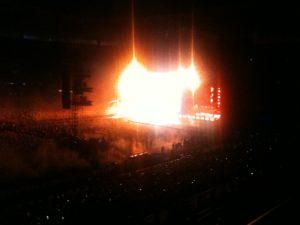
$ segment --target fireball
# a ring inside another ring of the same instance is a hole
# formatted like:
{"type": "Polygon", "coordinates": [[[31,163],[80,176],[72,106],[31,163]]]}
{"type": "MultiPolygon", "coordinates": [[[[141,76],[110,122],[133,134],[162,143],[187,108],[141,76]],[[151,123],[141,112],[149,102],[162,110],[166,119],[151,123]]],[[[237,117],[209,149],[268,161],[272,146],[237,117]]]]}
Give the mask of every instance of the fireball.
{"type": "Polygon", "coordinates": [[[182,105],[183,94],[188,90],[193,94],[196,91],[200,84],[200,80],[199,75],[193,63],[188,67],[179,66],[177,70],[173,71],[161,72],[152,71],[145,68],[134,56],[131,61],[120,75],[117,85],[118,103],[109,109],[110,113],[114,114],[114,116],[138,122],[147,123],[158,125],[166,125],[179,124],[182,105]]]}

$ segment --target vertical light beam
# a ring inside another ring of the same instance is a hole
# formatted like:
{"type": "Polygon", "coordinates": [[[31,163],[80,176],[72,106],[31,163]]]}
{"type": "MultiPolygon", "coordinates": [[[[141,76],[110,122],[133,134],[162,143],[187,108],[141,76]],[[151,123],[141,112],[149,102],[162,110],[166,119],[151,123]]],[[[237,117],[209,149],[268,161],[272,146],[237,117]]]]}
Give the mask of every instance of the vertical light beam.
{"type": "Polygon", "coordinates": [[[132,55],[134,61],[136,59],[135,46],[135,12],[134,10],[135,6],[134,2],[135,4],[134,0],[132,0],[131,3],[131,25],[132,35],[131,33],[132,37],[131,36],[132,40],[132,55]]]}

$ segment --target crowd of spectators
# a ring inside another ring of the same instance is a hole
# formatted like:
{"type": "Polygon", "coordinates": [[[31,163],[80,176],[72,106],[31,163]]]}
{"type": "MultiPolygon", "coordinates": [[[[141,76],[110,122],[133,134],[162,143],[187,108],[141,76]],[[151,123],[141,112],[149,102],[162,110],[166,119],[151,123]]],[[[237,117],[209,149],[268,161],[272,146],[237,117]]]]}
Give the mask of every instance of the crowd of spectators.
{"type": "MultiPolygon", "coordinates": [[[[287,166],[280,153],[280,138],[278,134],[266,134],[257,132],[245,133],[234,132],[225,142],[204,142],[200,135],[185,139],[181,142],[173,143],[171,149],[161,148],[161,152],[139,154],[128,158],[120,164],[109,164],[99,167],[93,167],[84,171],[77,171],[71,174],[63,173],[52,177],[40,178],[26,183],[2,186],[1,195],[1,211],[0,218],[1,224],[16,222],[23,224],[90,224],[94,222],[99,223],[107,221],[128,224],[137,224],[146,223],[153,224],[169,222],[203,222],[213,220],[217,223],[222,222],[223,217],[216,213],[220,207],[221,202],[231,193],[251,184],[251,180],[262,180],[269,176],[284,177],[287,166]]],[[[93,140],[88,143],[80,140],[71,139],[75,142],[80,142],[79,149],[89,149],[93,144],[106,148],[109,144],[106,139],[93,140]]]]}

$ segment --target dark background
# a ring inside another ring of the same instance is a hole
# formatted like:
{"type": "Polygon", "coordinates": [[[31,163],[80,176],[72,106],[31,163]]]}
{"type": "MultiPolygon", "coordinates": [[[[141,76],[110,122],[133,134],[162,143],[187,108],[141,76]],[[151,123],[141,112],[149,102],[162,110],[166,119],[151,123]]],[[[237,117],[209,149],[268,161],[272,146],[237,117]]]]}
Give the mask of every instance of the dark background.
{"type": "MultiPolygon", "coordinates": [[[[182,54],[186,56],[190,45],[191,20],[194,20],[196,63],[202,72],[205,82],[220,85],[223,89],[223,107],[224,121],[231,126],[247,126],[256,124],[267,126],[279,127],[292,123],[297,117],[297,81],[300,37],[298,33],[299,10],[295,5],[288,3],[267,3],[254,2],[232,3],[192,1],[146,1],[136,0],[135,5],[135,17],[137,52],[139,56],[148,67],[155,69],[166,69],[165,65],[171,61],[171,67],[178,64],[178,44],[181,40],[182,54]]],[[[70,73],[74,76],[81,73],[92,73],[91,85],[94,89],[94,95],[105,95],[102,100],[107,100],[117,74],[106,67],[122,67],[131,54],[131,1],[78,1],[74,2],[54,1],[0,1],[0,96],[2,108],[9,111],[13,108],[32,110],[41,108],[58,110],[61,106],[59,91],[63,74],[70,73]]],[[[93,99],[96,105],[102,101],[93,99]]]]}

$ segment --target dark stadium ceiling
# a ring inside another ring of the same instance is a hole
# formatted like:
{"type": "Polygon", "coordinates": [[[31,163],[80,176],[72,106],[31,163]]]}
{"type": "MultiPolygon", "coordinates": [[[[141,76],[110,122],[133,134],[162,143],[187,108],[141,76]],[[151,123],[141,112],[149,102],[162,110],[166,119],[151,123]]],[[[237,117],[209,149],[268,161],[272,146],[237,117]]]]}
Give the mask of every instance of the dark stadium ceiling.
{"type": "MultiPolygon", "coordinates": [[[[0,2],[0,37],[5,37],[14,38],[27,34],[41,36],[52,36],[97,39],[104,36],[109,36],[110,32],[122,31],[129,23],[131,4],[131,0],[117,0],[85,1],[81,0],[72,2],[55,0],[49,1],[13,1],[5,0],[0,2]]],[[[180,15],[189,15],[193,12],[195,15],[195,23],[204,30],[208,30],[222,34],[234,31],[241,32],[245,35],[271,33],[286,33],[294,35],[296,32],[295,26],[299,16],[293,6],[272,5],[253,2],[254,1],[235,4],[231,3],[206,2],[199,1],[167,0],[163,1],[155,0],[149,1],[135,0],[135,6],[136,10],[135,14],[139,21],[157,19],[161,21],[162,27],[165,22],[171,22],[180,15]],[[281,13],[285,13],[285,17],[280,17],[281,13]]]]}

